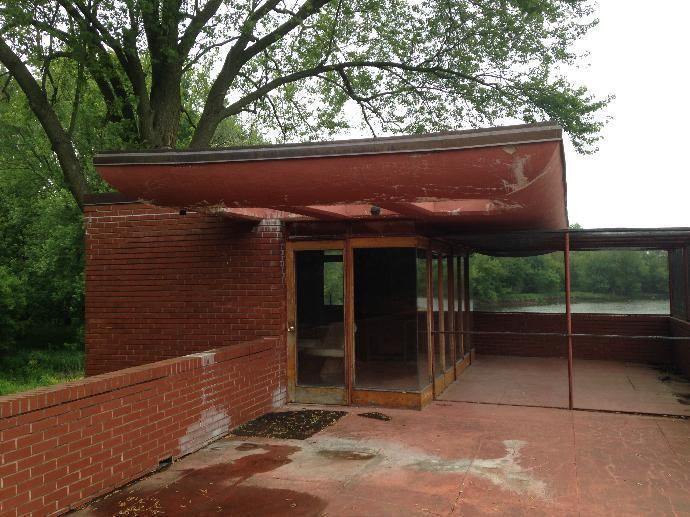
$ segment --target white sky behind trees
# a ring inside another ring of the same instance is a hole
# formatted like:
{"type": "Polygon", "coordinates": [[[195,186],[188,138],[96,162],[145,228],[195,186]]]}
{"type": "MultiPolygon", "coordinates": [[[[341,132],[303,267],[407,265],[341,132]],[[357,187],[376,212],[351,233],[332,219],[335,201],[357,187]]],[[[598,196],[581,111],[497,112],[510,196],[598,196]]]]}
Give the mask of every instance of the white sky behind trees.
{"type": "MultiPolygon", "coordinates": [[[[616,95],[605,113],[612,118],[603,131],[598,152],[592,155],[578,155],[568,141],[565,148],[568,186],[568,208],[570,224],[578,223],[584,228],[649,227],[690,227],[690,159],[686,158],[690,151],[690,3],[682,0],[659,0],[651,4],[640,1],[599,0],[599,24],[579,43],[578,48],[589,53],[578,68],[563,71],[574,83],[586,85],[596,96],[616,95]]],[[[367,131],[352,128],[337,138],[358,138],[372,136],[367,131]]]]}
{"type": "MultiPolygon", "coordinates": [[[[682,0],[659,0],[652,4],[621,0],[600,0],[598,15],[600,22],[578,45],[578,49],[589,52],[589,58],[584,58],[579,68],[564,71],[568,78],[587,87],[597,96],[616,95],[605,113],[612,118],[604,129],[597,153],[585,156],[577,154],[568,141],[565,147],[569,221],[585,228],[615,228],[690,227],[690,160],[686,156],[690,154],[690,3],[682,0]]],[[[341,138],[370,137],[369,132],[353,130],[341,138]]],[[[511,120],[505,124],[520,122],[511,120]]]]}
{"type": "Polygon", "coordinates": [[[609,227],[657,227],[690,226],[690,56],[690,3],[679,0],[661,0],[652,3],[600,0],[599,9],[600,24],[583,41],[583,47],[590,52],[589,67],[573,71],[567,75],[602,96],[611,93],[616,96],[607,111],[613,118],[604,130],[598,153],[590,156],[578,156],[568,144],[566,151],[569,220],[586,228],[609,227]]]}

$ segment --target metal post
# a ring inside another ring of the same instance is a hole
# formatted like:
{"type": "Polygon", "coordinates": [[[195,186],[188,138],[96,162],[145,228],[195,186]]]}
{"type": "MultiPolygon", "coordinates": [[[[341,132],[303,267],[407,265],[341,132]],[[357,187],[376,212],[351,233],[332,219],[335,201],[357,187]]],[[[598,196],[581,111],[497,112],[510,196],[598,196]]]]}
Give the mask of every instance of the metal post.
{"type": "Polygon", "coordinates": [[[568,383],[569,405],[569,409],[573,409],[573,347],[572,326],[571,303],[571,282],[570,259],[570,238],[569,231],[566,229],[565,236],[564,256],[565,270],[565,297],[566,319],[568,346],[568,383]]]}
{"type": "Polygon", "coordinates": [[[685,321],[690,321],[690,267],[688,267],[688,246],[683,246],[683,281],[684,285],[683,294],[683,300],[685,303],[685,321]]]}
{"type": "MultiPolygon", "coordinates": [[[[470,255],[468,252],[465,256],[463,263],[464,289],[464,312],[463,316],[464,320],[463,327],[464,331],[472,331],[471,298],[470,291],[471,287],[470,282],[471,282],[470,275],[470,255]]],[[[463,346],[463,350],[464,354],[470,354],[470,365],[473,359],[471,355],[473,344],[473,338],[468,334],[467,337],[464,341],[463,346]]]]}
{"type": "Polygon", "coordinates": [[[352,242],[351,243],[352,233],[351,226],[349,224],[344,242],[343,254],[344,280],[344,316],[345,346],[345,378],[346,400],[348,405],[352,405],[352,395],[355,375],[354,360],[355,339],[354,330],[354,266],[352,242]]]}
{"type": "Polygon", "coordinates": [[[427,338],[428,370],[433,388],[435,399],[435,374],[436,366],[434,363],[434,331],[433,306],[433,278],[432,274],[433,266],[433,257],[430,244],[426,247],[427,275],[426,281],[427,293],[427,338]]]}

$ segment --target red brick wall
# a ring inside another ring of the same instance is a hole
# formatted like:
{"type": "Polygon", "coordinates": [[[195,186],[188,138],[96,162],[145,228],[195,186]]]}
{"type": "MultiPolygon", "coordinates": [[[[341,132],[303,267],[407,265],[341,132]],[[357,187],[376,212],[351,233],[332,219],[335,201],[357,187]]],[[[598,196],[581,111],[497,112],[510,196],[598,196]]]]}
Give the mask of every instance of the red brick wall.
{"type": "MultiPolygon", "coordinates": [[[[680,341],[674,341],[673,344],[674,366],[687,377],[690,378],[690,339],[686,340],[680,341]]],[[[678,337],[686,337],[690,338],[690,323],[674,318],[669,318],[670,321],[671,335],[678,337]]]]}
{"type": "Polygon", "coordinates": [[[284,240],[280,221],[264,220],[259,225],[190,212],[184,216],[174,209],[155,207],[140,203],[86,206],[86,373],[92,375],[267,336],[281,337],[285,328],[284,240]]]}
{"type": "Polygon", "coordinates": [[[11,515],[63,513],[92,498],[110,491],[157,468],[161,460],[184,455],[225,434],[232,428],[285,403],[286,391],[284,348],[278,340],[265,339],[217,350],[140,366],[64,384],[0,398],[0,515],[11,515]]]}
{"type": "MultiPolygon", "coordinates": [[[[574,357],[588,359],[605,359],[634,362],[668,364],[672,363],[672,345],[670,341],[615,338],[575,337],[573,343],[574,357]]],[[[645,336],[668,336],[670,331],[668,317],[664,316],[636,315],[573,314],[573,333],[602,335],[645,336]]],[[[514,355],[544,357],[563,357],[567,355],[567,341],[565,337],[551,336],[530,336],[474,335],[474,343],[478,354],[514,355]]],[[[505,313],[473,312],[474,331],[528,332],[547,333],[565,333],[565,314],[525,313],[505,313]]]]}

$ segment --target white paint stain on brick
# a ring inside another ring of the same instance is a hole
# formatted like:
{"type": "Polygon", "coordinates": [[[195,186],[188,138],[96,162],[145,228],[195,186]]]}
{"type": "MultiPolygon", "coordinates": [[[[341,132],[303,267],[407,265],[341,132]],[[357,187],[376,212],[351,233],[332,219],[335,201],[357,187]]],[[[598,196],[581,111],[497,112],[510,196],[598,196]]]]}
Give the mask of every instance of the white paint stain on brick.
{"type": "Polygon", "coordinates": [[[287,401],[287,390],[286,386],[281,385],[273,391],[272,396],[272,408],[279,408],[285,405],[287,401]]]}
{"type": "Polygon", "coordinates": [[[202,352],[200,353],[190,354],[190,357],[196,357],[201,359],[201,366],[203,367],[211,365],[215,363],[215,352],[202,352]]]}
{"type": "Polygon", "coordinates": [[[202,412],[200,418],[194,423],[188,427],[184,436],[180,438],[179,443],[180,456],[188,454],[197,450],[206,444],[223,436],[229,432],[231,425],[231,418],[224,409],[213,406],[202,412]]]}

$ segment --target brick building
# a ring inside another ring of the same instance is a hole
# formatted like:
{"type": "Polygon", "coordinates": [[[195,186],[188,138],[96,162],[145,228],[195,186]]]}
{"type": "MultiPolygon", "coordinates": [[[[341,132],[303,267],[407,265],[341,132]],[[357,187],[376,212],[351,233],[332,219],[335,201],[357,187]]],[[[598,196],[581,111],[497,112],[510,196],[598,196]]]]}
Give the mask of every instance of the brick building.
{"type": "Polygon", "coordinates": [[[86,253],[86,379],[0,398],[0,515],[61,514],[203,446],[248,420],[285,405],[287,401],[421,408],[434,398],[465,401],[474,388],[480,402],[493,393],[507,392],[512,404],[679,414],[690,411],[686,403],[676,403],[673,385],[646,366],[635,370],[652,391],[630,390],[624,397],[609,380],[628,364],[649,363],[690,376],[688,262],[690,230],[568,230],[565,172],[561,129],[551,123],[417,136],[218,150],[106,153],[96,156],[96,169],[118,192],[93,196],[85,209],[86,253]],[[614,248],[668,250],[670,314],[645,315],[570,314],[569,251],[614,248]],[[471,310],[469,263],[472,253],[519,256],[563,251],[566,307],[564,314],[487,313],[471,310]],[[580,397],[573,403],[573,361],[593,363],[593,377],[581,372],[580,397]],[[546,360],[518,390],[524,366],[546,360]],[[509,358],[498,372],[478,358],[509,358]]]}
{"type": "MultiPolygon", "coordinates": [[[[567,357],[672,363],[678,356],[672,342],[638,338],[670,335],[675,328],[666,316],[552,315],[505,315],[470,311],[468,258],[472,252],[511,255],[616,247],[675,250],[675,261],[687,254],[688,231],[568,231],[565,167],[561,128],[548,123],[426,135],[324,143],[294,144],[218,150],[105,153],[96,156],[97,171],[120,193],[95,196],[87,210],[87,372],[93,374],[265,337],[273,337],[279,345],[289,401],[420,407],[439,394],[471,363],[473,350],[486,354],[567,357]],[[615,342],[605,343],[597,336],[617,335],[615,342]],[[574,350],[572,334],[581,334],[574,350]]],[[[687,280],[677,272],[673,282],[677,294],[687,280]]],[[[687,304],[676,310],[687,321],[687,304]]]]}

